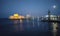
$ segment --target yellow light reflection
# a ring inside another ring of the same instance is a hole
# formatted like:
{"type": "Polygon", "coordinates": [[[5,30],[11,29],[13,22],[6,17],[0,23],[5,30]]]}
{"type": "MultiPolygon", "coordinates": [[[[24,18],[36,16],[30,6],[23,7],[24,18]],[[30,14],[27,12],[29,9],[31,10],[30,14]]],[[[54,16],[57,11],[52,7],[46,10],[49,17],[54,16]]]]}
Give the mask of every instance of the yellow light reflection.
{"type": "Polygon", "coordinates": [[[20,31],[24,30],[23,29],[23,23],[22,25],[23,22],[20,18],[20,31]]]}
{"type": "Polygon", "coordinates": [[[18,22],[18,20],[14,20],[14,32],[18,31],[19,29],[17,24],[18,22]]]}

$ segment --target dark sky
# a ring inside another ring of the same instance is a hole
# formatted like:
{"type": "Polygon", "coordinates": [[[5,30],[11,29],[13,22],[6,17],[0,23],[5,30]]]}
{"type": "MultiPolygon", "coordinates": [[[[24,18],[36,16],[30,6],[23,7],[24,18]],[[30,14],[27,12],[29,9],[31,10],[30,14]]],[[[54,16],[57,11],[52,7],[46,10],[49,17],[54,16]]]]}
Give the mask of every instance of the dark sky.
{"type": "Polygon", "coordinates": [[[32,16],[42,16],[47,15],[48,11],[48,9],[51,10],[51,14],[59,15],[60,13],[60,0],[0,0],[0,18],[8,18],[8,16],[13,15],[15,13],[17,13],[21,15],[25,15],[24,16],[28,14],[28,13],[32,16]],[[53,5],[57,6],[56,7],[54,10],[53,5]]]}

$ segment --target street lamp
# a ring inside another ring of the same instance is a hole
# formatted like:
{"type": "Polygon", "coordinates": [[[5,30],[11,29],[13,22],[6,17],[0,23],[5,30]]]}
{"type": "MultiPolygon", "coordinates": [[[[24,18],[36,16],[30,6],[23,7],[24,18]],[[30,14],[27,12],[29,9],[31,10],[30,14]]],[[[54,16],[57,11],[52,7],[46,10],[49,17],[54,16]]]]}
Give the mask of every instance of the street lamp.
{"type": "Polygon", "coordinates": [[[56,5],[53,5],[53,9],[57,8],[56,7],[56,5]]]}

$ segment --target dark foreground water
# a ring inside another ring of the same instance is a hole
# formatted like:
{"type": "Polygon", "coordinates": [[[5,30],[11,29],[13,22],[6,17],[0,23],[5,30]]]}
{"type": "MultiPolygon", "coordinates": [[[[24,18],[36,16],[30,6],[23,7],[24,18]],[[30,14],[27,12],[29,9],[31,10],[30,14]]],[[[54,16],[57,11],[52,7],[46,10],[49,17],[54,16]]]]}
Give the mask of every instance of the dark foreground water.
{"type": "MultiPolygon", "coordinates": [[[[46,22],[41,22],[40,20],[34,19],[35,20],[31,19],[27,20],[26,19],[22,20],[16,20],[4,19],[0,19],[0,35],[3,36],[53,36],[51,31],[50,33],[48,30],[48,23],[46,22]]],[[[58,30],[57,33],[58,31],[57,36],[59,35],[59,28],[58,30]]]]}

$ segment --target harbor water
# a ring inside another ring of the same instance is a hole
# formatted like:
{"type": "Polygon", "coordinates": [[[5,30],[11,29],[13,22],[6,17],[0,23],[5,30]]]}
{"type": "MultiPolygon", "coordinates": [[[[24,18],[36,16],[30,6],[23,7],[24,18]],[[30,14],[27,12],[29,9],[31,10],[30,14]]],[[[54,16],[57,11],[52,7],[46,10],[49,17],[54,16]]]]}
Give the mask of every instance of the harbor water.
{"type": "MultiPolygon", "coordinates": [[[[9,36],[13,36],[11,35],[15,36],[13,35],[18,36],[18,35],[21,36],[53,36],[52,30],[53,31],[52,28],[53,30],[52,26],[51,26],[50,30],[51,28],[51,32],[49,32],[48,28],[49,30],[48,22],[41,22],[41,20],[39,19],[28,19],[20,20],[16,20],[4,19],[0,19],[0,32],[2,36],[8,35],[9,36]]],[[[59,23],[56,24],[58,24],[57,35],[59,35],[59,29],[60,31],[59,27],[59,23]]],[[[52,24],[52,23],[49,24],[53,25],[52,24]]]]}

